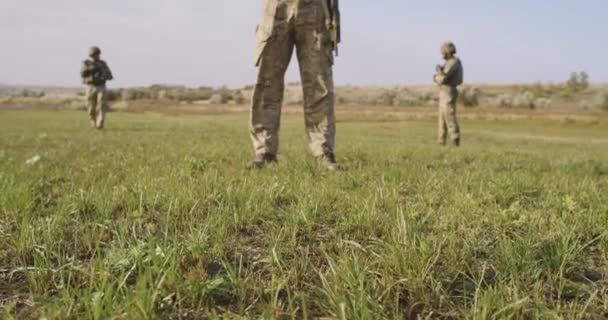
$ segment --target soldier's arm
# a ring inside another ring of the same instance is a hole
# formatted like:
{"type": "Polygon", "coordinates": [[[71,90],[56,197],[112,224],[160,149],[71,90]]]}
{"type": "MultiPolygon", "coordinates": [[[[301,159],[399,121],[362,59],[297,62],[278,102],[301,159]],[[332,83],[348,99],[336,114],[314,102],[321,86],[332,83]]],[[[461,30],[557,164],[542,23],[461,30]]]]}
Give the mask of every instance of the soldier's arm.
{"type": "Polygon", "coordinates": [[[440,72],[436,75],[435,79],[438,84],[446,84],[446,83],[454,74],[458,70],[459,66],[458,64],[458,60],[454,59],[452,60],[448,60],[443,68],[442,72],[440,72]]]}
{"type": "Polygon", "coordinates": [[[80,71],[80,73],[81,77],[86,77],[90,75],[91,69],[88,61],[84,61],[82,64],[80,71]]]}

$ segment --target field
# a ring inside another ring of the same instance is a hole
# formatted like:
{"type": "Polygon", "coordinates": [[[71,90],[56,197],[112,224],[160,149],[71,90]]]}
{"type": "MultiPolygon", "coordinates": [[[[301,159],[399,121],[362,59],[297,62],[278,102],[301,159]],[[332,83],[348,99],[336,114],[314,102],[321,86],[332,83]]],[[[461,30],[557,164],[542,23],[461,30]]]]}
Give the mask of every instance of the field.
{"type": "Polygon", "coordinates": [[[348,167],[346,172],[330,173],[318,168],[307,152],[301,114],[284,114],[280,163],[260,171],[247,171],[244,164],[252,157],[245,113],[209,114],[110,113],[105,132],[90,130],[84,111],[0,111],[0,319],[243,319],[248,318],[309,319],[602,319],[608,317],[608,118],[591,114],[591,122],[568,116],[556,121],[548,116],[487,119],[470,115],[463,122],[463,148],[442,148],[435,144],[436,122],[430,118],[343,116],[338,125],[338,160],[348,167]],[[37,154],[42,158],[32,165],[25,162],[37,154]]]}

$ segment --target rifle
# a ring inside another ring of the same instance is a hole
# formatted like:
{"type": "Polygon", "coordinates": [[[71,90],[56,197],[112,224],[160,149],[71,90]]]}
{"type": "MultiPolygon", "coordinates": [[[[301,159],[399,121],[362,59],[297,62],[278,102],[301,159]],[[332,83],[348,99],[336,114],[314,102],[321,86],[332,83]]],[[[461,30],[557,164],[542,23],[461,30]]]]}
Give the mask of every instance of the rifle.
{"type": "Polygon", "coordinates": [[[86,84],[102,84],[107,81],[112,79],[111,73],[107,67],[104,62],[96,62],[88,60],[83,61],[83,66],[81,70],[81,76],[83,80],[86,84]]]}

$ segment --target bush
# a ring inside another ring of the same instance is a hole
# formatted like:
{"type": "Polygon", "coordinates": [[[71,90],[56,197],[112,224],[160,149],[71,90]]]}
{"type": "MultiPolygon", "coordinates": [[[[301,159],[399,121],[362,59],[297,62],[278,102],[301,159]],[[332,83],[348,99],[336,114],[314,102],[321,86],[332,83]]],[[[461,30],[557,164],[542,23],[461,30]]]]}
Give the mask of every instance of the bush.
{"type": "Polygon", "coordinates": [[[137,96],[135,91],[133,90],[127,89],[123,89],[121,92],[121,96],[123,101],[129,101],[136,100],[137,96]]]}
{"type": "Polygon", "coordinates": [[[608,91],[601,91],[596,94],[596,95],[591,103],[592,107],[595,108],[605,111],[608,111],[608,91]]]}
{"type": "Polygon", "coordinates": [[[346,105],[350,103],[351,102],[349,98],[341,94],[336,94],[336,101],[335,103],[339,105],[346,105]]]}
{"type": "Polygon", "coordinates": [[[513,98],[512,103],[513,107],[518,108],[523,108],[534,109],[535,107],[534,103],[535,99],[534,95],[530,92],[526,91],[522,93],[517,95],[513,98]]]}
{"type": "Polygon", "coordinates": [[[235,90],[232,95],[232,100],[233,100],[235,104],[243,104],[246,102],[245,98],[243,94],[240,90],[235,90]]]}
{"type": "Polygon", "coordinates": [[[418,96],[409,91],[408,89],[403,88],[401,89],[397,89],[397,91],[388,96],[384,97],[384,100],[388,98],[392,99],[392,105],[394,106],[405,107],[418,106],[423,104],[421,100],[426,99],[426,96],[418,96]]]}
{"type": "Polygon", "coordinates": [[[122,99],[122,90],[108,90],[106,96],[108,101],[112,102],[114,101],[118,101],[122,99]]]}
{"type": "Polygon", "coordinates": [[[513,107],[512,96],[508,94],[500,94],[495,98],[490,101],[490,104],[495,107],[502,108],[511,108],[513,107]]]}
{"type": "Polygon", "coordinates": [[[34,91],[26,89],[23,89],[19,94],[20,97],[29,98],[41,98],[45,96],[45,92],[43,91],[34,91]]]}
{"type": "Polygon", "coordinates": [[[395,104],[396,94],[396,93],[390,90],[386,90],[380,95],[377,98],[374,102],[375,105],[386,106],[391,106],[395,104]]]}
{"type": "Polygon", "coordinates": [[[582,100],[581,99],[578,103],[578,107],[585,110],[590,109],[593,107],[592,102],[586,99],[582,100]]]}
{"type": "Polygon", "coordinates": [[[534,102],[534,108],[537,109],[546,109],[551,107],[553,102],[551,99],[547,98],[536,98],[534,102]]]}
{"type": "Polygon", "coordinates": [[[459,95],[459,100],[462,105],[466,107],[474,107],[479,105],[479,96],[480,94],[478,89],[473,87],[466,87],[461,90],[461,91],[459,95]]]}
{"type": "Polygon", "coordinates": [[[589,78],[588,74],[584,71],[578,72],[580,73],[572,72],[566,84],[566,89],[570,92],[578,92],[587,89],[589,86],[589,78]]]}
{"type": "Polygon", "coordinates": [[[301,90],[290,90],[286,89],[284,93],[284,104],[287,105],[302,105],[304,100],[303,99],[303,94],[301,90]]]}
{"type": "Polygon", "coordinates": [[[529,91],[525,91],[514,96],[507,94],[502,94],[498,96],[494,99],[489,102],[493,106],[501,108],[515,108],[538,109],[549,108],[552,104],[552,100],[548,98],[544,98],[542,97],[538,98],[534,96],[534,94],[529,91]]]}
{"type": "Polygon", "coordinates": [[[228,100],[224,98],[226,97],[220,93],[214,93],[209,100],[210,103],[213,104],[225,104],[227,101],[228,100]]]}

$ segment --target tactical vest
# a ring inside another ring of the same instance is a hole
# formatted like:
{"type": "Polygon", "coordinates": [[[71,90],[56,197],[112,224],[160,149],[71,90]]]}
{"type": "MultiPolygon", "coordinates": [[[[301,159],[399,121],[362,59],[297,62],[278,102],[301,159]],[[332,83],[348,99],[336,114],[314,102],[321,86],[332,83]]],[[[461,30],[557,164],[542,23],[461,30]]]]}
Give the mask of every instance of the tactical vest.
{"type": "Polygon", "coordinates": [[[105,85],[106,81],[111,79],[108,68],[105,62],[101,61],[94,61],[88,60],[83,63],[83,67],[81,71],[81,76],[84,84],[97,86],[101,86],[105,85]]]}

